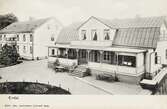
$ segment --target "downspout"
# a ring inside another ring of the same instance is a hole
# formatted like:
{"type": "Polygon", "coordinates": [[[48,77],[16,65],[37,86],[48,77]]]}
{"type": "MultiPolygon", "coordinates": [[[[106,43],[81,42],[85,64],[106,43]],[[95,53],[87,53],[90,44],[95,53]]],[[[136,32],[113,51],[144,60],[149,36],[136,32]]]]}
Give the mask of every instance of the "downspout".
{"type": "Polygon", "coordinates": [[[151,57],[154,52],[155,54],[155,51],[154,51],[150,53],[150,57],[149,62],[150,63],[149,66],[149,72],[151,75],[151,57]]]}
{"type": "Polygon", "coordinates": [[[34,61],[34,32],[32,32],[32,58],[34,61]]]}

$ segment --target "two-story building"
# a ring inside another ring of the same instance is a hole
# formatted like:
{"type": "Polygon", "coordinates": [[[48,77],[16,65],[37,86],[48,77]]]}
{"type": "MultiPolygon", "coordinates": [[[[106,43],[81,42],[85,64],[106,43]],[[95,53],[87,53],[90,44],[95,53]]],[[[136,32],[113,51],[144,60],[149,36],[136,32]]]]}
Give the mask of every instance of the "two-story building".
{"type": "Polygon", "coordinates": [[[57,48],[56,54],[52,54],[57,56],[56,58],[52,57],[49,58],[49,62],[50,62],[58,58],[61,64],[72,65],[74,62],[78,65],[84,65],[91,69],[91,74],[96,76],[101,74],[108,75],[116,75],[120,81],[134,83],[138,84],[145,74],[150,74],[148,75],[155,76],[159,71],[163,65],[167,65],[167,22],[166,17],[154,17],[142,18],[126,19],[118,20],[120,19],[110,20],[103,19],[101,18],[91,17],[86,21],[84,22],[71,24],[70,26],[63,28],[58,37],[56,44],[53,48],[57,48]]]}
{"type": "Polygon", "coordinates": [[[48,55],[48,46],[52,46],[55,44],[55,40],[56,40],[59,33],[62,28],[62,24],[57,20],[54,18],[47,18],[45,19],[33,19],[28,21],[20,22],[13,23],[8,26],[0,31],[0,44],[1,48],[4,44],[16,45],[18,52],[22,58],[29,59],[35,59],[46,58],[48,55]]]}

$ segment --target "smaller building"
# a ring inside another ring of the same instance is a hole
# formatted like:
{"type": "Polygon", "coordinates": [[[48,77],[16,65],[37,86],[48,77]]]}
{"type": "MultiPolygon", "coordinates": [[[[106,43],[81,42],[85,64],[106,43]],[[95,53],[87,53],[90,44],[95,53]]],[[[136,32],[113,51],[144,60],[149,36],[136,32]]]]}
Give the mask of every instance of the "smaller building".
{"type": "Polygon", "coordinates": [[[51,57],[50,60],[51,61],[58,58],[61,64],[71,65],[75,63],[79,66],[85,66],[91,69],[91,74],[96,76],[99,75],[106,75],[117,76],[120,81],[133,83],[138,84],[142,79],[148,75],[152,78],[159,72],[163,65],[167,65],[167,22],[166,17],[160,17],[137,18],[131,19],[113,20],[101,19],[103,18],[90,17],[86,22],[76,23],[64,28],[60,33],[55,46],[51,48],[57,49],[56,53],[51,55],[56,55],[56,58],[51,57]]]}
{"type": "Polygon", "coordinates": [[[5,44],[13,45],[17,47],[18,52],[22,58],[29,59],[40,59],[48,57],[48,47],[54,45],[56,40],[59,33],[62,28],[62,24],[57,20],[54,18],[47,18],[45,19],[40,19],[13,23],[8,26],[0,31],[0,47],[1,47],[5,44]]]}

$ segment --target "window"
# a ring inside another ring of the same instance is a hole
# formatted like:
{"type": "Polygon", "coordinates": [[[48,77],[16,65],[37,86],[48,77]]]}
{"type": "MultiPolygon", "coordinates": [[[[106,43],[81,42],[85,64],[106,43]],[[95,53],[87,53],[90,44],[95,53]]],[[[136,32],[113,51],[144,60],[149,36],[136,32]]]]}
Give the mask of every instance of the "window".
{"type": "Polygon", "coordinates": [[[96,40],[95,41],[98,39],[97,32],[96,30],[92,30],[92,40],[96,40]]]}
{"type": "Polygon", "coordinates": [[[110,60],[111,54],[110,52],[104,51],[104,55],[103,56],[104,60],[110,60]]]}
{"type": "Polygon", "coordinates": [[[33,52],[32,46],[30,46],[30,54],[34,53],[33,52]]]}
{"type": "Polygon", "coordinates": [[[19,41],[19,35],[17,35],[17,41],[19,41]]]}
{"type": "Polygon", "coordinates": [[[30,42],[34,41],[33,40],[33,36],[34,35],[30,34],[30,42]]]}
{"type": "Polygon", "coordinates": [[[51,40],[52,41],[54,41],[54,37],[52,35],[51,40]]]}
{"type": "Polygon", "coordinates": [[[23,46],[23,53],[26,53],[26,46],[23,46]]]}
{"type": "Polygon", "coordinates": [[[130,56],[118,55],[118,65],[126,66],[135,67],[136,67],[136,57],[134,56],[130,56]]]}
{"type": "Polygon", "coordinates": [[[25,33],[23,36],[23,40],[25,43],[26,40],[25,33]]]}
{"type": "Polygon", "coordinates": [[[52,55],[56,54],[55,53],[55,50],[53,48],[52,50],[52,55]]]}
{"type": "Polygon", "coordinates": [[[104,40],[110,40],[110,34],[109,36],[110,32],[109,34],[109,29],[105,29],[104,32],[104,40]]]}
{"type": "Polygon", "coordinates": [[[159,63],[158,62],[158,57],[157,59],[158,55],[157,57],[157,51],[155,54],[155,64],[159,63]]]}
{"type": "Polygon", "coordinates": [[[2,40],[2,35],[0,35],[0,40],[2,40]]]}
{"type": "Polygon", "coordinates": [[[6,35],[4,35],[4,39],[6,42],[6,35]]]}
{"type": "Polygon", "coordinates": [[[81,33],[81,38],[82,40],[86,40],[86,30],[82,30],[81,33]]]}

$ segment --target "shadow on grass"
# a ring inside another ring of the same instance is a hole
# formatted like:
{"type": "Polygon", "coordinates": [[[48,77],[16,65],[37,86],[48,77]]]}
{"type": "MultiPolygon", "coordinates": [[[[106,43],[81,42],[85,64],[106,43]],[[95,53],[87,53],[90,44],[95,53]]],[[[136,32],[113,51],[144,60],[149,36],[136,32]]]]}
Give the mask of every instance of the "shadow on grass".
{"type": "Polygon", "coordinates": [[[0,94],[69,94],[67,95],[71,94],[70,92],[59,87],[54,86],[46,84],[39,83],[27,82],[3,82],[5,83],[0,83],[0,94]]]}
{"type": "Polygon", "coordinates": [[[20,60],[15,63],[10,64],[8,65],[4,65],[0,64],[0,68],[8,67],[22,63],[23,61],[20,60]]]}

